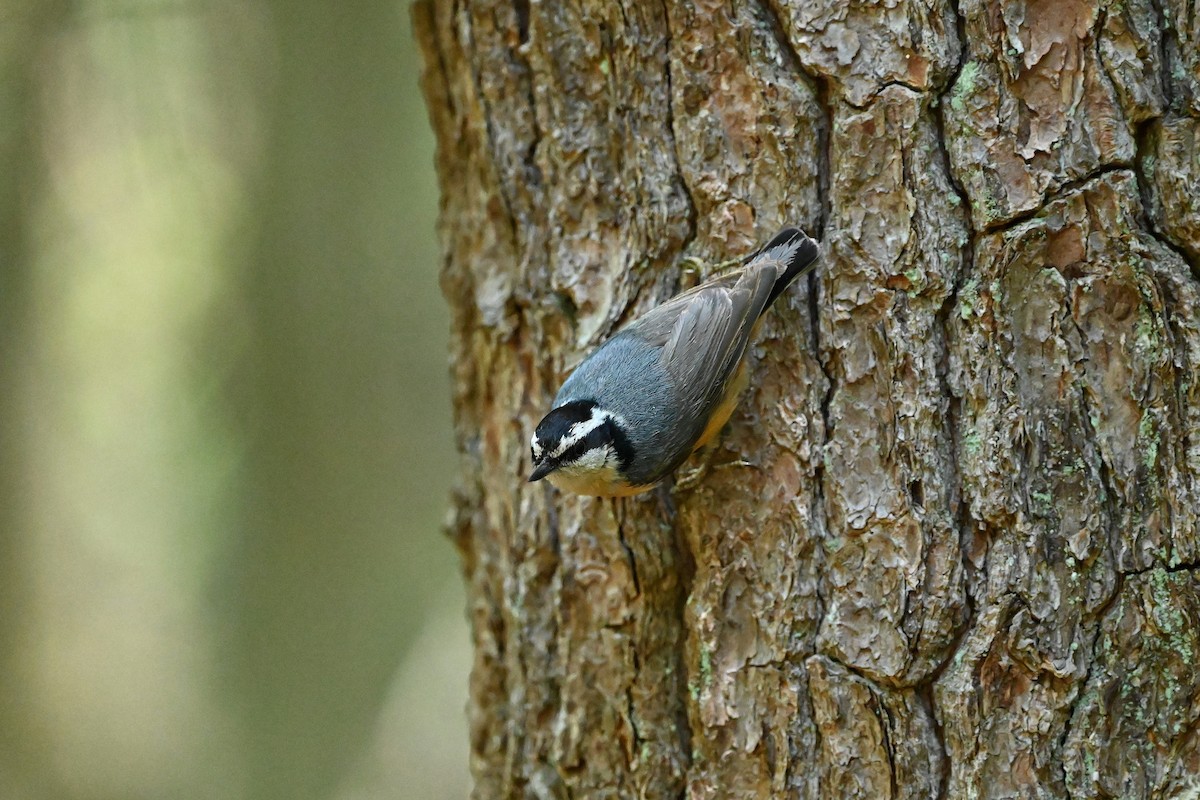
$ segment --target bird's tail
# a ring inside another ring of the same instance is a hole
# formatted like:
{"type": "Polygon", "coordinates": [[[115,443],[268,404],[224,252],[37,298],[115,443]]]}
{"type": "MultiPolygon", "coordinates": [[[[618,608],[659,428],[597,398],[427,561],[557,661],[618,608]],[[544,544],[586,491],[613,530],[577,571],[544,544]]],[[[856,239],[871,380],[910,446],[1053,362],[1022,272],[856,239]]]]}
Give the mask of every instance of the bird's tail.
{"type": "Polygon", "coordinates": [[[746,260],[747,264],[769,259],[783,266],[769,295],[764,309],[770,306],[780,294],[794,281],[815,268],[819,254],[819,243],[797,228],[786,228],[780,232],[766,245],[746,260]]]}

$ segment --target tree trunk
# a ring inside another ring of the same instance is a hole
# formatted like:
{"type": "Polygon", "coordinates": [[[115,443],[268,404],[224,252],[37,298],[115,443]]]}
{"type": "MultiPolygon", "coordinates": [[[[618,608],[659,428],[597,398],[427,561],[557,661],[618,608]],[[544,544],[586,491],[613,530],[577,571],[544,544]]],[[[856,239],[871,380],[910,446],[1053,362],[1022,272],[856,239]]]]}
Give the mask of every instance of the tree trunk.
{"type": "Polygon", "coordinates": [[[442,190],[443,287],[454,313],[453,375],[462,479],[449,526],[464,559],[476,656],[471,687],[472,762],[477,797],[830,798],[1195,798],[1200,784],[1200,290],[1200,16],[1195,0],[897,0],[893,2],[492,2],[423,0],[415,8],[442,190]],[[683,259],[715,262],[744,253],[789,222],[822,238],[824,267],[775,306],[751,355],[754,380],[705,479],[697,488],[618,501],[574,498],[526,481],[528,438],[565,373],[614,329],[697,279],[683,259]]]}

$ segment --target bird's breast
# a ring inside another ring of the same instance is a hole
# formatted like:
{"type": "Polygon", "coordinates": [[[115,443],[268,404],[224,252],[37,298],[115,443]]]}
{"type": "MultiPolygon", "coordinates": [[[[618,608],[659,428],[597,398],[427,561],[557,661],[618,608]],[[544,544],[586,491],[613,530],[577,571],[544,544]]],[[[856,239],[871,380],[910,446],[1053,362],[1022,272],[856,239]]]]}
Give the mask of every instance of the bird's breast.
{"type": "Polygon", "coordinates": [[[560,490],[588,496],[622,497],[638,494],[650,489],[654,485],[631,485],[614,467],[606,466],[601,468],[584,470],[563,468],[551,473],[546,478],[560,490]]]}

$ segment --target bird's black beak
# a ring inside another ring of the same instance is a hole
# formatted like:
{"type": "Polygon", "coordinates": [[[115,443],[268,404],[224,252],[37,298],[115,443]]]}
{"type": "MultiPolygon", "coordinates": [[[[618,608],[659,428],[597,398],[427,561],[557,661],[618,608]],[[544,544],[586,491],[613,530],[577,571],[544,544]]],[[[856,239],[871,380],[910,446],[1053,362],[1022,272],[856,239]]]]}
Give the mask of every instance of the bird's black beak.
{"type": "Polygon", "coordinates": [[[540,480],[550,473],[555,469],[555,465],[547,460],[535,466],[534,471],[529,475],[528,482],[535,482],[540,480]]]}

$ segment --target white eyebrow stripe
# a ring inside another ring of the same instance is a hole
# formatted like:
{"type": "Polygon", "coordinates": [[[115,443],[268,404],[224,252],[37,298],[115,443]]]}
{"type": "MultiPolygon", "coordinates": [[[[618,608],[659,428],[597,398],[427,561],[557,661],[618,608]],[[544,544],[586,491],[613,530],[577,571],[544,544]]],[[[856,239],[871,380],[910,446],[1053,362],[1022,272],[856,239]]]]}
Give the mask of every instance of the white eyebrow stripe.
{"type": "Polygon", "coordinates": [[[605,415],[598,416],[593,413],[592,417],[587,420],[574,424],[560,442],[553,454],[556,457],[560,456],[573,445],[584,439],[587,435],[605,422],[605,415]]]}
{"type": "Polygon", "coordinates": [[[583,439],[594,430],[610,420],[620,425],[623,421],[619,416],[603,410],[593,408],[589,419],[574,424],[551,455],[556,458],[560,456],[569,448],[583,439]]]}

